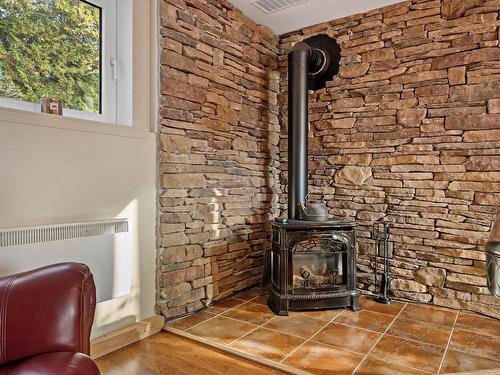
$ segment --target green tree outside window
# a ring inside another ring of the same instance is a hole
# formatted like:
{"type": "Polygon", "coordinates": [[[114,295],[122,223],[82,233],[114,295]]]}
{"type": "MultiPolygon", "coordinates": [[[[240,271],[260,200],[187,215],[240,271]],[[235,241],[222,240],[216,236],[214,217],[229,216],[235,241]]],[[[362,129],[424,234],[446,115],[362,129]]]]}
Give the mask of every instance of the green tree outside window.
{"type": "Polygon", "coordinates": [[[0,0],[0,96],[22,101],[37,103],[45,96],[62,98],[65,108],[96,113],[100,113],[100,27],[101,9],[80,0],[0,0]]]}

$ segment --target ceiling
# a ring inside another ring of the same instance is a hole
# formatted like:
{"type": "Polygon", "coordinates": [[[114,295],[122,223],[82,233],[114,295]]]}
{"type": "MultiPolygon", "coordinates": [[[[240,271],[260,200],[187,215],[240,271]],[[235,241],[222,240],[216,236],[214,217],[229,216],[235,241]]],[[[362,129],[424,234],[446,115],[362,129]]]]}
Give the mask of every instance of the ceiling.
{"type": "Polygon", "coordinates": [[[271,28],[275,34],[280,35],[309,26],[355,14],[364,12],[395,3],[401,2],[401,0],[309,0],[275,12],[267,14],[254,5],[255,0],[228,0],[234,5],[255,22],[258,24],[267,26],[271,28]]]}

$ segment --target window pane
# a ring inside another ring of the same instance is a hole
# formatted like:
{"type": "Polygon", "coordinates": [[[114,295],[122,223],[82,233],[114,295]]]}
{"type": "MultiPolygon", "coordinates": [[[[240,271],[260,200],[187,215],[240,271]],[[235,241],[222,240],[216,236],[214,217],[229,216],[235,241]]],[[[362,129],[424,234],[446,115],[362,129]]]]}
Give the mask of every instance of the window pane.
{"type": "Polygon", "coordinates": [[[100,83],[101,55],[100,47],[101,33],[101,9],[84,1],[76,0],[0,0],[0,97],[36,103],[44,96],[62,98],[65,108],[97,113],[101,112],[100,83]]]}

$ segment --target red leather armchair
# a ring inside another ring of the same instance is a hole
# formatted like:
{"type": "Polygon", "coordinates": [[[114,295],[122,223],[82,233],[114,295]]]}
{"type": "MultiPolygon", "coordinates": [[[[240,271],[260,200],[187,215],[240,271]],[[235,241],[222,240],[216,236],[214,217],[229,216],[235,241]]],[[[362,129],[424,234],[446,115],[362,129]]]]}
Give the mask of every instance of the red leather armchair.
{"type": "Polygon", "coordinates": [[[0,278],[0,375],[100,375],[97,365],[88,356],[90,348],[90,333],[93,321],[95,308],[95,286],[92,274],[86,265],[74,263],[62,263],[11,276],[0,278]]]}

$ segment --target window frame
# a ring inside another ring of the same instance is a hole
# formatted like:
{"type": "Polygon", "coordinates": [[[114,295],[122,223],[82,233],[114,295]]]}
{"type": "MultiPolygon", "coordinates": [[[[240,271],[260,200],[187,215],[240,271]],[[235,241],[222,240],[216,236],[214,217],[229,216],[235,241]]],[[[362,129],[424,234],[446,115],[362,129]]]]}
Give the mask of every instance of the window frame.
{"type": "MultiPolygon", "coordinates": [[[[124,66],[132,62],[125,59],[120,58],[117,48],[118,31],[118,17],[117,0],[78,0],[101,9],[101,13],[100,32],[101,32],[100,55],[101,62],[100,71],[100,105],[101,113],[95,113],[64,108],[62,117],[66,117],[100,122],[130,126],[133,125],[128,121],[118,121],[118,86],[122,77],[120,77],[120,66],[124,66]]],[[[32,112],[41,112],[40,103],[33,103],[4,97],[0,97],[0,107],[32,112]]],[[[126,81],[130,80],[127,76],[122,78],[126,81]]],[[[126,119],[131,116],[125,116],[126,119]]]]}

